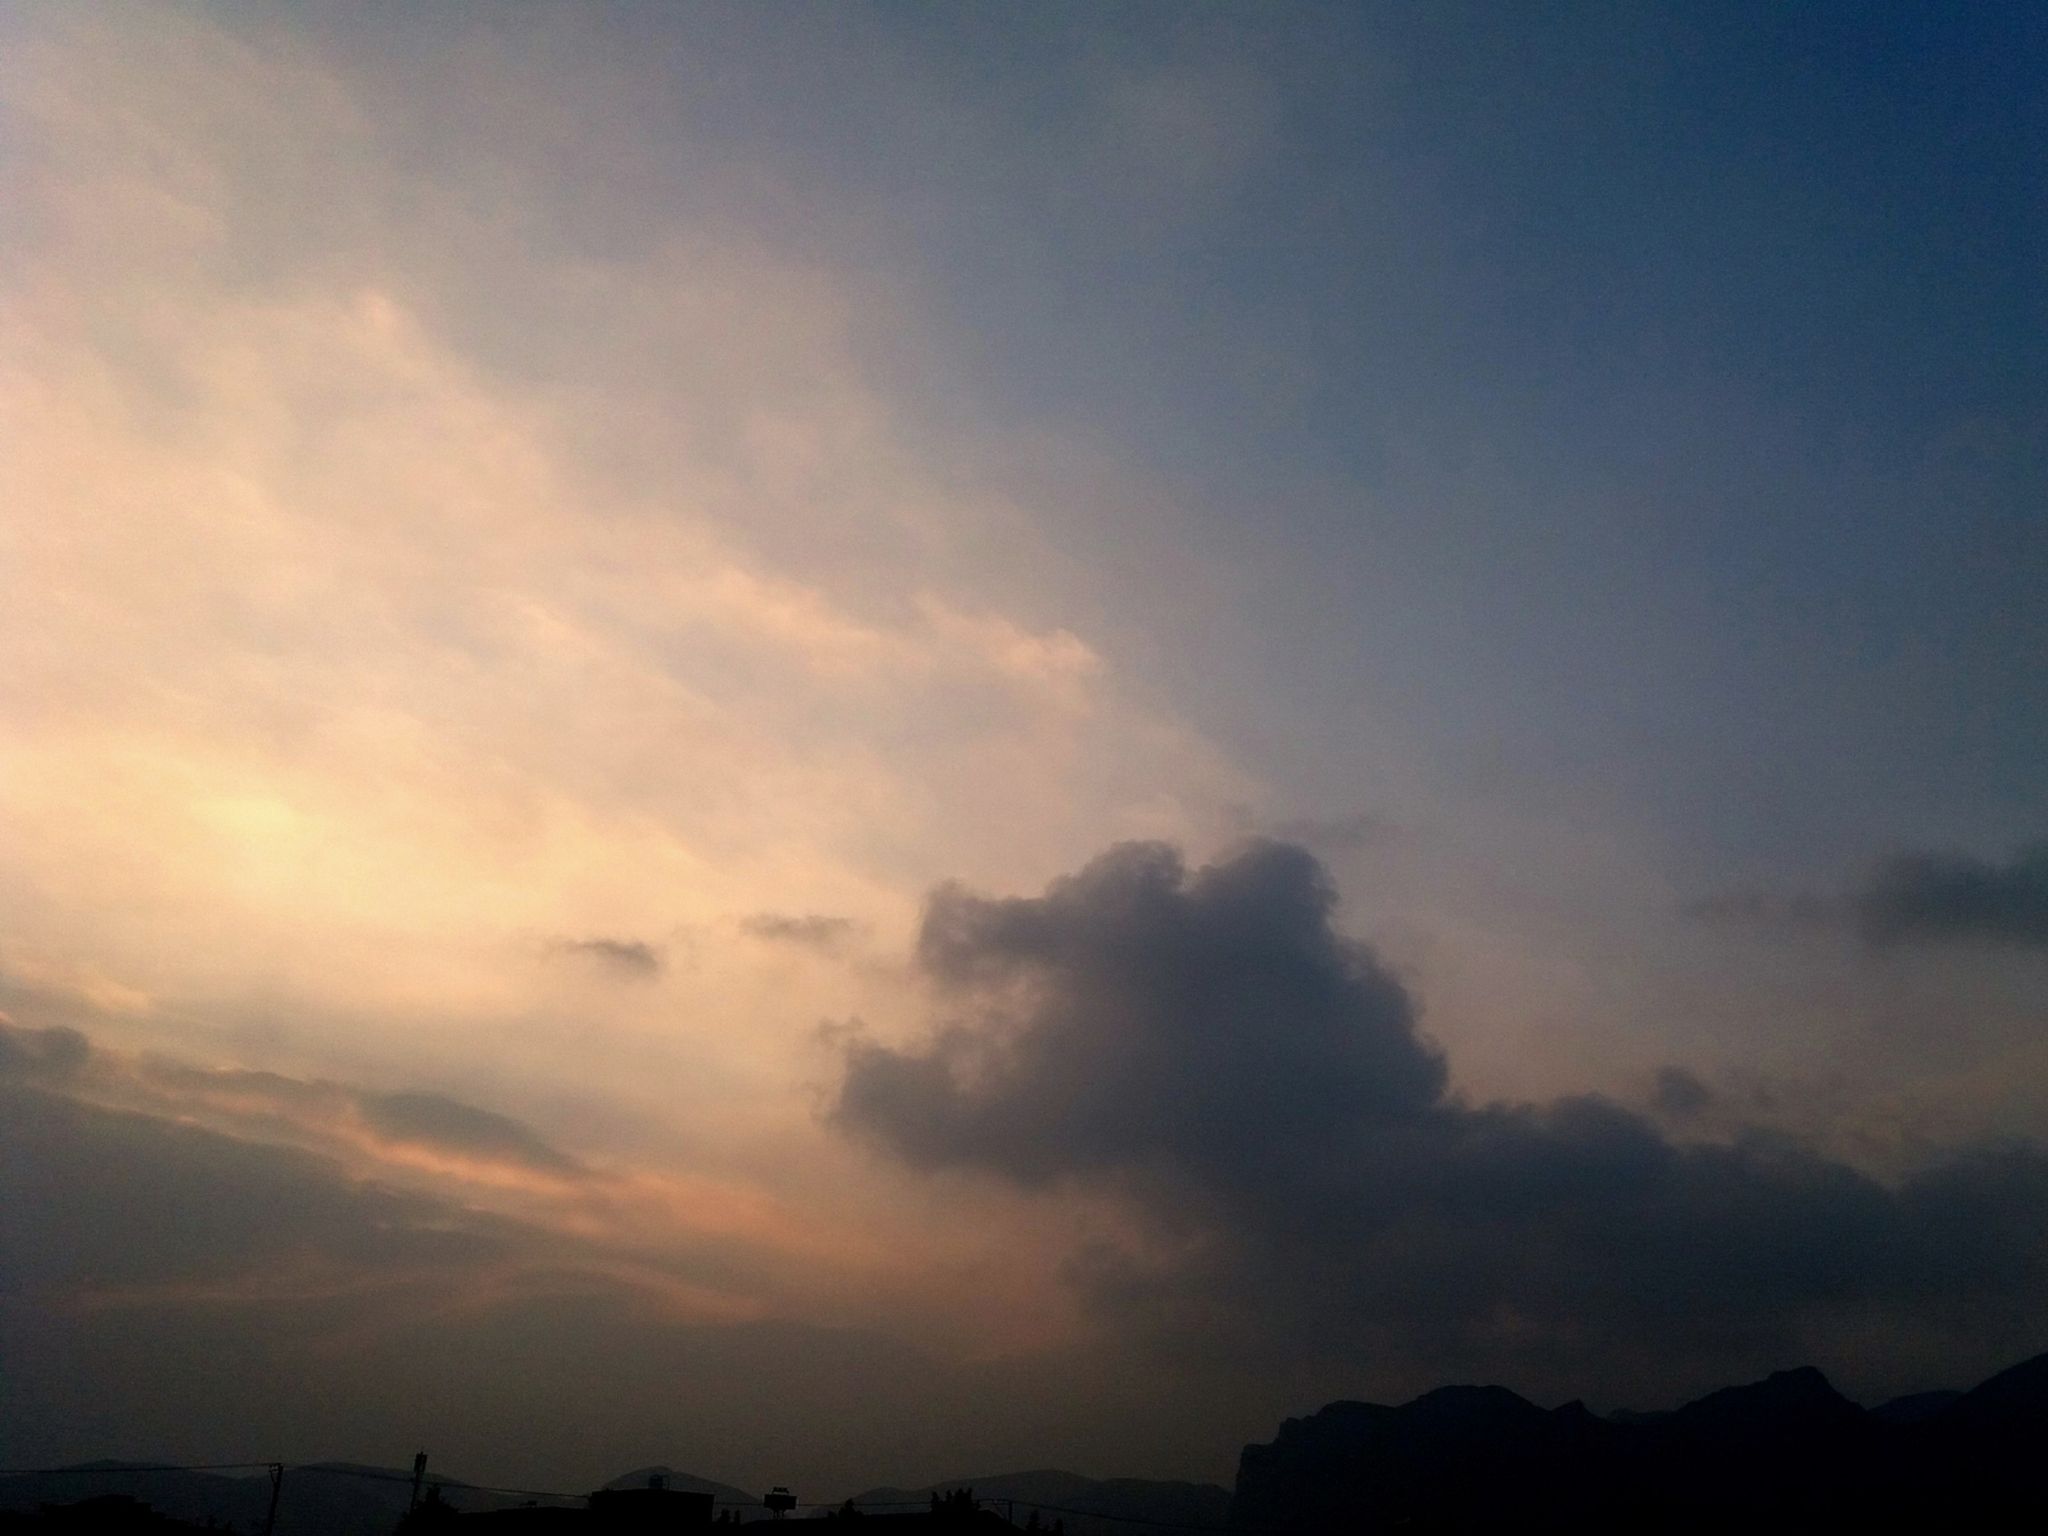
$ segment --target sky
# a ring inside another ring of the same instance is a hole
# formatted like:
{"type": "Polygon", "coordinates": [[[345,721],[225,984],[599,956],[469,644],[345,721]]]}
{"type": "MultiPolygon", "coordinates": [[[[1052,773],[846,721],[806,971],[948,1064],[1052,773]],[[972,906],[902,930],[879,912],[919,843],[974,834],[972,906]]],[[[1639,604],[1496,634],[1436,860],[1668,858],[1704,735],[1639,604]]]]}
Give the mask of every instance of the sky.
{"type": "Polygon", "coordinates": [[[1806,1362],[1861,1399],[1973,1381],[2048,1344],[2048,187],[2048,16],[2029,4],[1604,5],[67,4],[0,2],[0,1277],[0,1461],[349,1459],[577,1489],[649,1462],[818,1497],[1024,1467],[1220,1480],[1287,1415],[1465,1380],[1637,1409],[1806,1362]]]}

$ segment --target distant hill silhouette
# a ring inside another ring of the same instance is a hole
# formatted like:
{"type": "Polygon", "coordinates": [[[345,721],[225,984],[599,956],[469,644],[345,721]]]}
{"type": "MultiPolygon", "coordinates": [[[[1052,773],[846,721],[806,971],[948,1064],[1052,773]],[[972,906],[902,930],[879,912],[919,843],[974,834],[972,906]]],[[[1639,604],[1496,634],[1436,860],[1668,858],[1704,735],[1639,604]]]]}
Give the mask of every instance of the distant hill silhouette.
{"type": "Polygon", "coordinates": [[[45,1505],[34,1511],[0,1510],[0,1536],[207,1536],[218,1528],[182,1521],[166,1516],[130,1495],[116,1493],[99,1495],[59,1506],[45,1505]]]}
{"type": "Polygon", "coordinates": [[[200,1525],[231,1526],[243,1536],[253,1536],[261,1530],[269,1499],[268,1478],[180,1472],[131,1471],[121,1462],[103,1461],[82,1464],[53,1475],[0,1477],[0,1513],[32,1513],[45,1504],[69,1505],[93,1499],[127,1496],[168,1518],[200,1525]]]}
{"type": "MultiPolygon", "coordinates": [[[[99,1461],[30,1476],[0,1477],[0,1515],[34,1515],[45,1506],[73,1506],[89,1500],[126,1496],[157,1517],[233,1536],[261,1536],[268,1512],[271,1485],[266,1471],[232,1474],[167,1470],[135,1462],[99,1461]]],[[[292,1465],[282,1481],[275,1536],[393,1536],[411,1500],[411,1470],[342,1462],[292,1465]]],[[[657,1475],[672,1489],[710,1494],[718,1510],[744,1522],[770,1518],[759,1491],[750,1491],[663,1466],[651,1466],[621,1474],[602,1485],[605,1490],[641,1490],[657,1475]]],[[[534,1504],[580,1510],[585,1502],[579,1494],[555,1498],[495,1492],[430,1472],[425,1483],[453,1513],[470,1514],[515,1510],[534,1504]]],[[[0,1536],[32,1536],[15,1520],[0,1536]]]]}
{"type": "MultiPolygon", "coordinates": [[[[241,1475],[157,1470],[133,1463],[103,1460],[43,1475],[0,1478],[0,1512],[34,1512],[44,1505],[64,1505],[125,1494],[164,1517],[194,1525],[232,1531],[235,1536],[261,1536],[268,1511],[271,1484],[265,1471],[241,1475]]],[[[278,1502],[277,1536],[391,1536],[411,1497],[410,1471],[341,1462],[295,1465],[284,1478],[278,1502]]],[[[525,1497],[497,1494],[430,1472],[426,1480],[456,1512],[474,1512],[513,1507],[528,1502],[525,1497]]]]}
{"type": "Polygon", "coordinates": [[[1670,1413],[1596,1417],[1578,1403],[1547,1411],[1501,1387],[1445,1387],[1398,1407],[1343,1401],[1282,1425],[1274,1442],[1244,1448],[1231,1515],[1239,1530],[1318,1536],[1341,1531],[1820,1532],[2048,1528],[2048,1481],[2039,1470],[2048,1450],[2048,1354],[2008,1370],[1966,1393],[1924,1393],[1865,1410],[1838,1393],[1810,1366],[1715,1392],[1670,1413]]]}
{"type": "Polygon", "coordinates": [[[1932,1417],[1960,1397],[1961,1392],[1953,1390],[1936,1390],[1912,1394],[1890,1400],[1870,1409],[1872,1415],[1884,1421],[1895,1423],[1917,1423],[1932,1417]]]}
{"type": "Polygon", "coordinates": [[[853,1496],[856,1507],[877,1509],[890,1505],[923,1506],[933,1493],[969,1487],[983,1504],[1010,1502],[1017,1525],[1024,1525],[1032,1508],[1066,1511],[1041,1515],[1045,1527],[1063,1519],[1067,1536],[1133,1536],[1133,1520],[1222,1529],[1228,1523],[1231,1492],[1215,1484],[1135,1479],[1094,1480],[1064,1471],[1047,1469],[944,1480],[915,1488],[877,1487],[853,1496]]]}

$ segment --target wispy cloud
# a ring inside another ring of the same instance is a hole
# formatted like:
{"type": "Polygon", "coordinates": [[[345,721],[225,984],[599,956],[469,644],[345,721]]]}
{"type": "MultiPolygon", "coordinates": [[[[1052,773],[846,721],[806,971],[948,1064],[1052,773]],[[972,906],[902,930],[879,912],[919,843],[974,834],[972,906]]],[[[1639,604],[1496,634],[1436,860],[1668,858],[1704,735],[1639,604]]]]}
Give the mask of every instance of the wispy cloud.
{"type": "Polygon", "coordinates": [[[551,948],[557,954],[589,961],[616,974],[635,979],[649,979],[661,973],[665,963],[661,950],[646,941],[599,937],[557,940],[551,948]]]}
{"type": "Polygon", "coordinates": [[[859,932],[861,925],[851,918],[824,914],[757,913],[740,920],[742,931],[755,938],[770,942],[828,951],[837,949],[859,932]]]}
{"type": "Polygon", "coordinates": [[[1688,918],[1786,935],[1853,928],[1874,948],[1968,945],[2026,948],[2048,946],[2048,844],[2024,846],[2004,861],[1966,854],[1911,850],[1897,853],[1880,862],[1863,882],[1846,890],[1824,894],[1749,889],[1716,893],[1684,902],[1680,910],[1688,918]]]}
{"type": "MultiPolygon", "coordinates": [[[[332,1184],[405,1192],[426,1228],[443,1219],[434,1212],[458,1213],[455,1225],[518,1236],[527,1261],[555,1273],[583,1272],[646,1288],[658,1301],[694,1272],[700,1300],[718,1292],[709,1315],[760,1316],[772,1310],[804,1265],[858,1266],[869,1259],[852,1230],[816,1217],[803,1223],[770,1192],[716,1177],[575,1156],[516,1117],[431,1089],[376,1087],[98,1048],[76,1030],[0,1024],[0,1079],[76,1106],[80,1126],[134,1127],[138,1138],[187,1134],[216,1138],[253,1170],[273,1166],[332,1184]]],[[[35,1178],[38,1153],[24,1153],[17,1174],[35,1178]]],[[[138,1239],[138,1264],[151,1264],[146,1234],[138,1239]]]]}
{"type": "Polygon", "coordinates": [[[1885,862],[1853,897],[1854,912],[1866,937],[1877,946],[1960,943],[2048,948],[2048,843],[2021,849],[2005,862],[1958,854],[1907,852],[1885,862]]]}

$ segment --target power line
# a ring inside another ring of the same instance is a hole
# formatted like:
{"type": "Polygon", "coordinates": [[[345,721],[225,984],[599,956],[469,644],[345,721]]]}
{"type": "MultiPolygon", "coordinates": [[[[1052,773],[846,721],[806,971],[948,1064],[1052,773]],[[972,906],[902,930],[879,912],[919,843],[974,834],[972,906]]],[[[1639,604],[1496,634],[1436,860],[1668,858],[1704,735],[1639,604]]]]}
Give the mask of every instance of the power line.
{"type": "MultiPolygon", "coordinates": [[[[485,1485],[444,1478],[437,1481],[430,1477],[427,1485],[438,1489],[489,1493],[517,1497],[574,1500],[587,1499],[588,1491],[576,1493],[485,1485]]],[[[412,1474],[398,1472],[321,1463],[287,1465],[286,1471],[351,1477],[411,1484],[412,1474]]]]}

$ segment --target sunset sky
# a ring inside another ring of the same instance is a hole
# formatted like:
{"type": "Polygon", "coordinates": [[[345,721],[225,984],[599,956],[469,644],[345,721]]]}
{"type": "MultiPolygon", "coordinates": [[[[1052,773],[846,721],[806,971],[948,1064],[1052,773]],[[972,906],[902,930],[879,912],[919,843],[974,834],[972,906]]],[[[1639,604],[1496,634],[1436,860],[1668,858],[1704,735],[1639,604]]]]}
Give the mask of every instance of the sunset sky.
{"type": "Polygon", "coordinates": [[[1022,1467],[1229,1480],[1239,1446],[1334,1398],[1398,1399],[1453,1379],[1642,1409],[1803,1362],[1862,1399],[1975,1380],[2048,1342],[2048,9],[2012,4],[204,4],[0,0],[0,1462],[340,1458],[572,1489],[649,1462],[809,1495],[1022,1467]]]}

